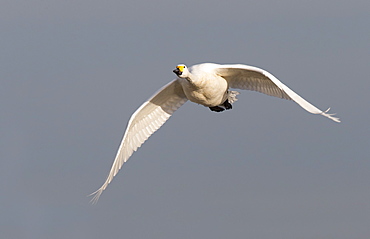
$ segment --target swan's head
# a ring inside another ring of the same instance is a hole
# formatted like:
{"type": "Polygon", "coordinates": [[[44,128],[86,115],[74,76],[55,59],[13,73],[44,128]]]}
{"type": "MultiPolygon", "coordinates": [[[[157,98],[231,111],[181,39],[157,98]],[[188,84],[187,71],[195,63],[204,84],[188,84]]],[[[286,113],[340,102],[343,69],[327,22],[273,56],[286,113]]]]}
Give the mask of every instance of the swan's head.
{"type": "Polygon", "coordinates": [[[177,76],[181,78],[185,78],[188,77],[189,73],[188,68],[187,69],[186,65],[182,64],[178,64],[180,65],[177,65],[175,69],[173,71],[177,76]]]}

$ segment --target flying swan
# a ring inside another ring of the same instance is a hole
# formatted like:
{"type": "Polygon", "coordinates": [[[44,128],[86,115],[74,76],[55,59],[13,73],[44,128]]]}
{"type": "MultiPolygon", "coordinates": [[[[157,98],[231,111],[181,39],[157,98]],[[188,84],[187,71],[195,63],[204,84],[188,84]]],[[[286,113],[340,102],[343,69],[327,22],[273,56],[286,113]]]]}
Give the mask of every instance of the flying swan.
{"type": "Polygon", "coordinates": [[[272,96],[294,101],[303,108],[310,113],[322,115],[336,122],[340,122],[339,118],[335,117],[327,112],[330,110],[322,111],[308,102],[289,88],[268,72],[262,69],[251,66],[239,64],[232,64],[224,65],[209,63],[203,63],[188,68],[185,64],[178,64],[173,71],[178,77],[163,87],[155,94],[138,108],[131,117],[109,174],[105,182],[98,190],[91,194],[93,203],[97,201],[102,193],[118,172],[122,166],[137,149],[157,130],[161,127],[176,110],[189,100],[195,103],[203,105],[216,112],[232,109],[232,103],[236,101],[236,96],[238,92],[229,90],[229,88],[257,91],[272,96]]]}

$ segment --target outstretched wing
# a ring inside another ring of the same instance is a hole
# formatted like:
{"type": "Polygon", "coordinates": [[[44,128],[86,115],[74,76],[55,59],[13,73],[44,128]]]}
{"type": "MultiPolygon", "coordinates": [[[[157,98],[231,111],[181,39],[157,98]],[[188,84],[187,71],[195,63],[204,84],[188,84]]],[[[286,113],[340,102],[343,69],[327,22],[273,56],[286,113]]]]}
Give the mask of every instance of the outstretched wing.
{"type": "Polygon", "coordinates": [[[281,82],[274,76],[268,72],[262,69],[256,67],[244,65],[237,64],[235,65],[219,65],[215,66],[216,73],[227,80],[230,88],[236,88],[240,89],[257,91],[268,95],[290,100],[294,101],[307,111],[314,114],[320,114],[336,122],[340,122],[339,118],[333,116],[333,114],[328,114],[329,109],[325,111],[319,109],[307,101],[297,94],[292,90],[281,82]]]}
{"type": "Polygon", "coordinates": [[[95,203],[122,166],[137,149],[157,130],[164,124],[173,113],[187,101],[187,99],[180,84],[177,79],[164,86],[155,94],[138,108],[131,117],[128,123],[125,133],[108,176],[105,182],[98,190],[90,195],[94,195],[91,201],[95,203]]]}

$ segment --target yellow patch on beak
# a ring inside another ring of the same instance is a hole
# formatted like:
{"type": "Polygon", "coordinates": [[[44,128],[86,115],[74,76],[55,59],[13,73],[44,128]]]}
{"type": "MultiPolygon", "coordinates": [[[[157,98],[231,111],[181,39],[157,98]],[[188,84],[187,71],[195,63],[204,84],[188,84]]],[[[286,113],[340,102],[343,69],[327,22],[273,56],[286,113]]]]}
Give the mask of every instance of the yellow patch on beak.
{"type": "Polygon", "coordinates": [[[179,69],[180,72],[184,72],[183,71],[185,67],[184,65],[180,65],[175,68],[179,69]]]}

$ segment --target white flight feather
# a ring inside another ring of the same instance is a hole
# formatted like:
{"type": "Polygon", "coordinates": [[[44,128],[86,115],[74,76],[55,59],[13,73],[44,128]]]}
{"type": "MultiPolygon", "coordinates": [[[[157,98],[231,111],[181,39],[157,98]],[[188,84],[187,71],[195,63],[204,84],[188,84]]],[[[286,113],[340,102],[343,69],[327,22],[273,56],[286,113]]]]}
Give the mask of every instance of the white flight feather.
{"type": "Polygon", "coordinates": [[[118,150],[114,161],[112,167],[106,180],[102,186],[98,190],[90,195],[94,195],[91,201],[95,203],[122,166],[129,158],[155,131],[159,129],[176,110],[187,101],[187,99],[184,94],[181,86],[177,80],[173,80],[173,81],[164,86],[155,94],[138,108],[131,117],[129,121],[124,135],[118,150]]]}
{"type": "Polygon", "coordinates": [[[324,116],[336,122],[340,122],[339,118],[332,116],[335,114],[330,114],[326,113],[330,110],[330,108],[325,111],[319,109],[304,99],[288,87],[281,82],[274,76],[270,73],[262,69],[256,67],[238,64],[232,65],[225,65],[211,64],[210,66],[214,65],[215,71],[217,71],[219,75],[225,78],[228,82],[231,88],[236,88],[257,91],[269,95],[277,97],[286,99],[290,99],[294,101],[303,108],[307,111],[314,114],[319,114],[324,116]]]}

